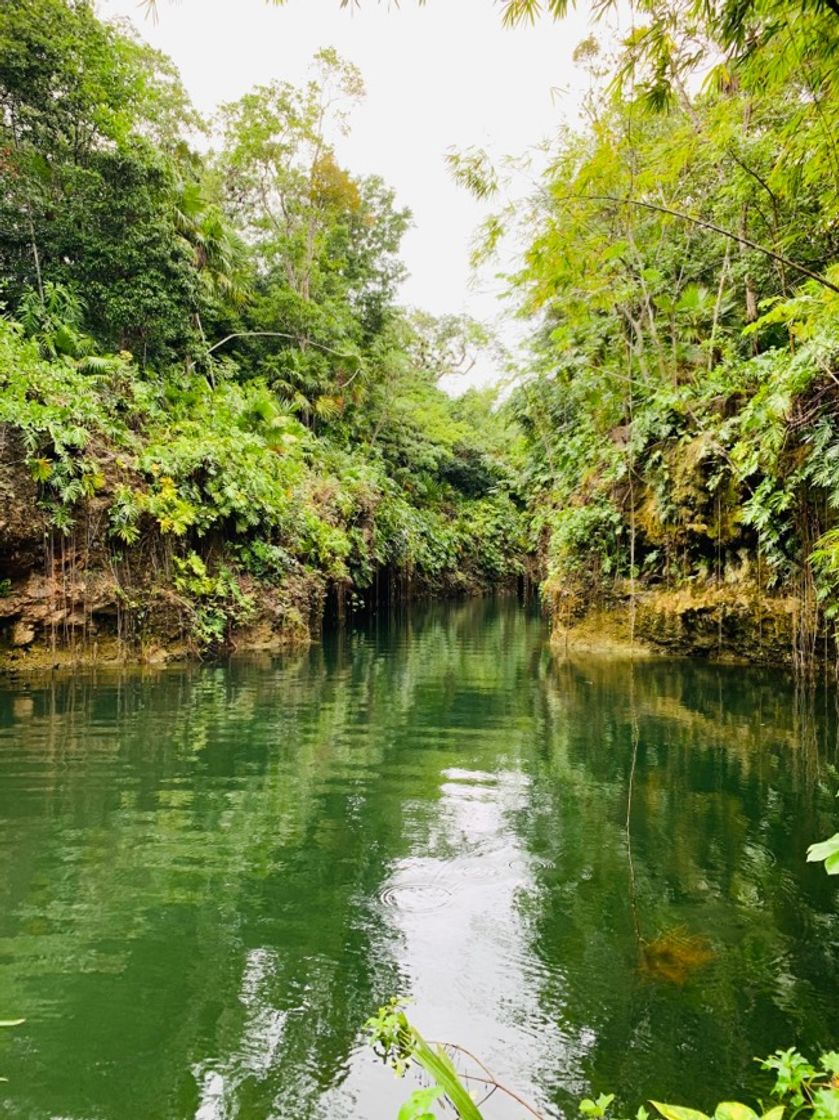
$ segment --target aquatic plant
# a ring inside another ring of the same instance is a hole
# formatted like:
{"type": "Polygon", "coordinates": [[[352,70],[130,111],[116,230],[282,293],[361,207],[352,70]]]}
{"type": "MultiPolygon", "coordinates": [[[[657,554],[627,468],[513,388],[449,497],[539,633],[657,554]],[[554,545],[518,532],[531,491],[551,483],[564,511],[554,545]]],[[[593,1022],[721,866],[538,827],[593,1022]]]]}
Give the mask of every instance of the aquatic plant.
{"type": "MultiPolygon", "coordinates": [[[[446,1101],[461,1120],[485,1120],[479,1105],[496,1091],[510,1098],[537,1120],[545,1120],[539,1110],[497,1079],[481,1061],[457,1043],[428,1043],[405,1014],[404,1001],[393,999],[366,1023],[374,1051],[402,1078],[414,1062],[432,1083],[412,1093],[400,1110],[397,1120],[436,1120],[435,1104],[446,1101]],[[468,1072],[458,1072],[452,1056],[467,1060],[468,1072]]],[[[761,1062],[761,1068],[775,1073],[775,1082],[770,1093],[779,1103],[758,1111],[741,1102],[725,1101],[718,1104],[712,1117],[694,1108],[654,1101],[649,1102],[664,1120],[780,1120],[789,1109],[788,1118],[804,1117],[808,1120],[835,1120],[839,1115],[839,1052],[824,1052],[815,1065],[793,1048],[778,1051],[761,1062]]],[[[586,1098],[580,1102],[580,1114],[587,1120],[622,1120],[614,1107],[616,1094],[601,1094],[596,1099],[586,1098]]],[[[643,1105],[634,1113],[634,1120],[649,1120],[650,1114],[643,1105]]]]}

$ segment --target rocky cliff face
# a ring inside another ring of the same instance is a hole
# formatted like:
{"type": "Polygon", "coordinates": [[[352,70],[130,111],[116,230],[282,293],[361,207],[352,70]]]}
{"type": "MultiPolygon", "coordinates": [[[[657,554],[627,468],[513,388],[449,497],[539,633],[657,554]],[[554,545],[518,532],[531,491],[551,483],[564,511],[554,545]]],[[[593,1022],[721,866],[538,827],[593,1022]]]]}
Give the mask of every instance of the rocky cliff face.
{"type": "Polygon", "coordinates": [[[626,595],[600,605],[565,625],[558,619],[553,630],[553,644],[558,651],[585,651],[643,655],[662,654],[803,668],[833,658],[836,646],[831,635],[815,631],[812,608],[802,597],[792,594],[768,594],[749,581],[736,583],[707,584],[676,589],[659,588],[638,590],[633,604],[626,595]]]}

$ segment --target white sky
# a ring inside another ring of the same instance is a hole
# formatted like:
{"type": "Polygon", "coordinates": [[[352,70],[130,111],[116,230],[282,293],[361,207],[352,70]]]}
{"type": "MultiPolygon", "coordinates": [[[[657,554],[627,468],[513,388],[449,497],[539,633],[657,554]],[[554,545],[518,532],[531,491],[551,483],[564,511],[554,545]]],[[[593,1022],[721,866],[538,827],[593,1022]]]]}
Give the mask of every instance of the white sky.
{"type": "MultiPolygon", "coordinates": [[[[339,0],[290,0],[281,8],[256,0],[159,0],[159,22],[148,20],[136,0],[98,0],[101,17],[130,17],[146,40],[172,57],[197,108],[208,115],[222,102],[236,99],[254,85],[277,78],[297,83],[305,80],[312,57],[320,47],[331,46],[361,69],[367,88],[366,102],[354,113],[352,136],[335,144],[340,159],[353,173],[377,173],[396,189],[398,203],[412,209],[415,225],[403,241],[403,255],[411,275],[402,292],[402,301],[438,314],[466,312],[488,322],[499,313],[498,293],[502,285],[489,274],[477,286],[470,282],[469,249],[473,233],[491,206],[477,202],[453,182],[443,160],[447,147],[483,146],[495,156],[521,153],[555,131],[559,124],[574,121],[587,77],[571,63],[574,48],[589,32],[586,2],[559,24],[546,19],[531,27],[503,29],[498,4],[490,0],[431,0],[420,9],[413,0],[403,0],[400,8],[367,0],[355,11],[340,10],[339,0]]],[[[512,341],[514,329],[501,330],[512,341]]]]}

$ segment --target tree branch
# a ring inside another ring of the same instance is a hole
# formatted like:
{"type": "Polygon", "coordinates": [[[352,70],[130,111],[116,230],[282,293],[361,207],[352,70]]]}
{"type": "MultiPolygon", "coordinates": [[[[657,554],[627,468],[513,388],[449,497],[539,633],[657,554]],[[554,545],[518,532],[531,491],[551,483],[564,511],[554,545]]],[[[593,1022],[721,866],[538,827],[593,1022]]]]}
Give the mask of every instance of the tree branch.
{"type": "Polygon", "coordinates": [[[693,216],[666,206],[638,199],[605,194],[603,195],[553,195],[555,199],[560,202],[599,201],[634,206],[676,218],[719,234],[791,268],[838,294],[839,287],[822,275],[787,257],[742,235],[735,233],[707,220],[693,216]]]}
{"type": "MultiPolygon", "coordinates": [[[[244,337],[273,337],[285,339],[300,343],[300,339],[296,336],[286,332],[268,331],[244,331],[231,333],[209,347],[207,353],[211,354],[231,340],[244,337]]],[[[323,351],[349,361],[359,361],[359,355],[343,353],[332,348],[309,339],[305,339],[308,344],[323,351]]]]}

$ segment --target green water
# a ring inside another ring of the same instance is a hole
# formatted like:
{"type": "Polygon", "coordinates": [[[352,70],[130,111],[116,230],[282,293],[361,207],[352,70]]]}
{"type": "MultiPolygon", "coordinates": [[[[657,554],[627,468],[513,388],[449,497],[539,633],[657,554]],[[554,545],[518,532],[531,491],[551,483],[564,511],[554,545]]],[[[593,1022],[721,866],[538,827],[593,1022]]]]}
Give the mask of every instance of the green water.
{"type": "MultiPolygon", "coordinates": [[[[552,1115],[571,1114],[578,1095],[616,1087],[633,1106],[650,1096],[709,1106],[717,1096],[766,1091],[753,1057],[780,1045],[839,1044],[839,890],[802,856],[808,843],[834,830],[837,746],[832,694],[801,701],[781,675],[691,664],[551,663],[540,619],[509,601],[428,608],[326,639],[321,647],[281,657],[142,673],[9,683],[0,690],[0,1016],[26,1015],[27,1025],[0,1038],[0,1116],[30,1120],[392,1120],[407,1090],[368,1054],[360,1027],[367,1015],[393,992],[412,997],[414,1019],[430,1037],[460,1040],[552,1115]]],[[[504,1120],[522,1117],[494,1099],[486,1111],[504,1120]]]]}

